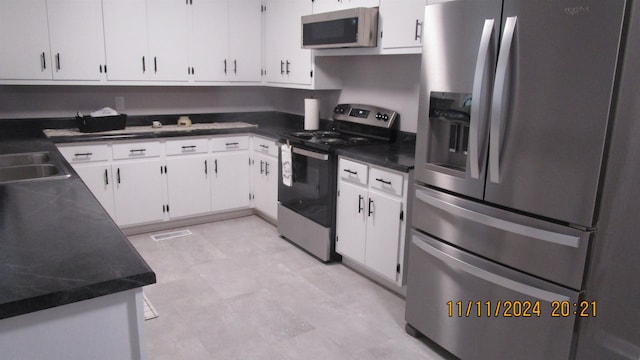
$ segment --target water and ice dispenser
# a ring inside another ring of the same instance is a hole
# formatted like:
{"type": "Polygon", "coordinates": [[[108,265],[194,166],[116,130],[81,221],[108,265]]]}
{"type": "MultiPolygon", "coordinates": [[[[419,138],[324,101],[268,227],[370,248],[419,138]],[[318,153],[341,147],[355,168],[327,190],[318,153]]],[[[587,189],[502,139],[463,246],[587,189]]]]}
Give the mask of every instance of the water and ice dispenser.
{"type": "Polygon", "coordinates": [[[469,138],[471,94],[467,93],[456,93],[432,92],[430,98],[429,114],[430,128],[430,136],[427,157],[427,162],[438,166],[457,171],[466,172],[469,138]]]}

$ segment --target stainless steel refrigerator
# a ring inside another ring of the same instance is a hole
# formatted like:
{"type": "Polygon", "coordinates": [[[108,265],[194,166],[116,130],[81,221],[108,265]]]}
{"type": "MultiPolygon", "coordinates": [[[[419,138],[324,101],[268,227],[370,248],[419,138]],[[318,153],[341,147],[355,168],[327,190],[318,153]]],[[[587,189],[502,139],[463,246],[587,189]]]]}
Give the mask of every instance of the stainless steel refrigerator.
{"type": "Polygon", "coordinates": [[[619,67],[618,63],[627,2],[623,0],[458,0],[427,5],[425,13],[412,223],[412,237],[409,254],[406,311],[407,331],[415,335],[421,333],[462,359],[566,359],[575,356],[577,317],[594,315],[593,300],[584,297],[586,263],[597,222],[597,207],[619,67]]]}

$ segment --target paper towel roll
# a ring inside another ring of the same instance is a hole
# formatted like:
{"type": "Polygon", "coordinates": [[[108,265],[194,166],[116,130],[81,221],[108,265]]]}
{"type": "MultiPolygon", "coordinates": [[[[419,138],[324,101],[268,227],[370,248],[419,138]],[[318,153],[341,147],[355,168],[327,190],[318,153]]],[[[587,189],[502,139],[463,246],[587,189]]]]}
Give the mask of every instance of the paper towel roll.
{"type": "Polygon", "coordinates": [[[319,130],[319,103],[318,99],[309,98],[305,98],[304,101],[305,105],[304,126],[304,130],[319,130]]]}

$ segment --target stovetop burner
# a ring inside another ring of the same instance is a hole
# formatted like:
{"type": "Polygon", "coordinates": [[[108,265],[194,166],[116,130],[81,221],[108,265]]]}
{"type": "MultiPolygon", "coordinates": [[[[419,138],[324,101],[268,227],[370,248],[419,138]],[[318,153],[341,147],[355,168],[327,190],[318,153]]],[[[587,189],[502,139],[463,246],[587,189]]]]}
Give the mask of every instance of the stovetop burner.
{"type": "Polygon", "coordinates": [[[313,135],[319,137],[339,137],[343,135],[339,132],[335,131],[327,131],[319,130],[321,131],[317,131],[313,132],[313,135]]]}
{"type": "Polygon", "coordinates": [[[297,131],[299,132],[294,132],[289,135],[299,138],[305,139],[309,139],[313,138],[314,134],[313,132],[307,131],[297,131]]]}
{"type": "Polygon", "coordinates": [[[346,144],[348,141],[344,139],[340,138],[329,137],[325,137],[323,138],[319,138],[318,141],[319,142],[323,144],[333,145],[337,145],[346,144]]]}

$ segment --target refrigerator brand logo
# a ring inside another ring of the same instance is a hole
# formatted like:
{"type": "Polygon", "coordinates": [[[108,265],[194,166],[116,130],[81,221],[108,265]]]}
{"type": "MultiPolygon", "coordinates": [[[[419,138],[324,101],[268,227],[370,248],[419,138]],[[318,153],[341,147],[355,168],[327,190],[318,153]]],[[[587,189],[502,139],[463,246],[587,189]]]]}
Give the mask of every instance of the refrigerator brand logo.
{"type": "Polygon", "coordinates": [[[590,8],[588,5],[584,6],[580,6],[568,7],[564,9],[564,13],[571,16],[581,15],[590,12],[590,8]]]}

